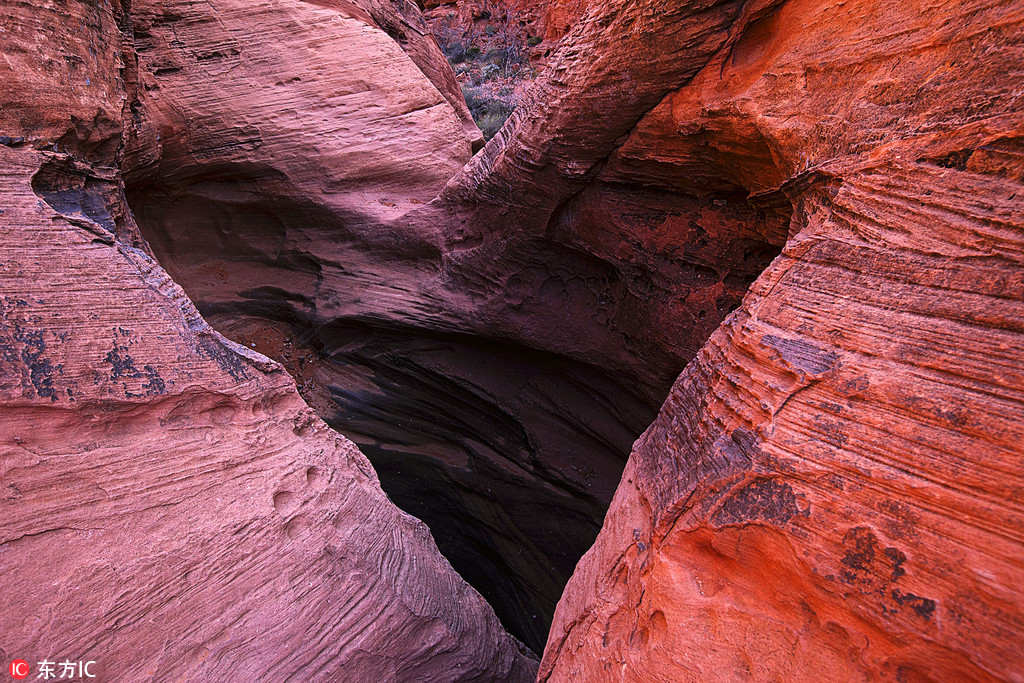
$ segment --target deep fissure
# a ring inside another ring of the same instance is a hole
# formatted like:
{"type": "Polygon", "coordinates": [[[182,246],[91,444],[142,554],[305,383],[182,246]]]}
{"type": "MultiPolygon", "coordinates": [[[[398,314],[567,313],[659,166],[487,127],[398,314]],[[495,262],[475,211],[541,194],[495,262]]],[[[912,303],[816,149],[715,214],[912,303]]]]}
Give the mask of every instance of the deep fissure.
{"type": "MultiPolygon", "coordinates": [[[[317,240],[339,232],[338,219],[316,208],[239,194],[237,178],[205,176],[198,182],[129,186],[129,201],[142,230],[163,265],[189,293],[209,322],[225,335],[282,362],[295,379],[308,403],[334,428],[357,443],[376,468],[385,491],[399,507],[429,524],[438,546],[457,571],[489,601],[506,628],[538,653],[543,649],[554,608],[573,569],[598,532],[634,440],[649,425],[673,379],[707,334],[691,331],[690,346],[661,361],[660,378],[639,380],[628,365],[615,367],[513,339],[417,318],[416,304],[408,316],[326,315],[318,311],[330,259],[317,260],[317,240]]],[[[650,295],[663,285],[717,293],[693,314],[694,324],[711,331],[777,251],[778,245],[755,237],[764,227],[710,251],[729,254],[728,266],[708,262],[709,231],[690,229],[682,257],[622,272],[614,265],[554,244],[545,251],[563,261],[544,265],[565,281],[602,282],[604,298],[650,295]]],[[[687,208],[710,205],[734,220],[762,216],[741,197],[673,200],[644,188],[616,188],[614,210],[646,225],[686,219],[687,208]]],[[[515,316],[530,316],[530,308],[558,307],[558,297],[569,296],[572,306],[563,311],[563,324],[570,334],[587,308],[546,279],[539,290],[531,286],[527,265],[510,279],[515,316]]],[[[399,276],[393,263],[371,257],[357,266],[364,281],[399,276]]],[[[582,212],[571,207],[553,220],[556,236],[567,220],[586,223],[601,205],[582,212]]],[[[656,357],[633,352],[638,362],[656,357]]],[[[573,202],[589,202],[586,191],[573,202]]],[[[357,288],[343,294],[357,300],[357,288]]]]}
{"type": "MultiPolygon", "coordinates": [[[[416,198],[395,219],[394,202],[383,198],[368,205],[332,196],[344,183],[317,197],[294,185],[294,176],[260,160],[206,160],[206,152],[176,152],[128,174],[127,199],[140,228],[161,263],[190,296],[211,325],[227,336],[283,363],[309,405],[332,427],[355,442],[375,466],[385,491],[400,508],[426,522],[444,556],[490,603],[504,626],[538,654],[543,650],[555,607],[580,557],[594,542],[635,439],[649,426],[677,375],[783,246],[792,209],[784,192],[770,192],[752,201],[741,168],[772,166],[771,152],[757,139],[747,141],[750,154],[734,165],[731,153],[708,158],[699,172],[685,178],[650,176],[640,185],[621,162],[611,171],[603,160],[590,179],[553,203],[549,213],[528,217],[540,231],[488,210],[434,233],[431,214],[416,216],[416,198]],[[490,220],[509,222],[507,236],[490,220]]],[[[416,196],[413,190],[391,181],[381,191],[416,196]]]]}
{"type": "MultiPolygon", "coordinates": [[[[428,523],[441,550],[457,570],[489,600],[506,627],[536,650],[542,648],[555,603],[576,562],[596,535],[633,440],[649,423],[657,409],[598,369],[548,353],[474,337],[347,323],[323,326],[309,341],[316,351],[316,367],[306,374],[302,391],[329,424],[356,442],[373,463],[386,492],[400,507],[428,523]]],[[[302,338],[300,331],[280,339],[281,322],[269,326],[265,319],[230,319],[210,313],[225,333],[266,353],[285,359],[288,339],[302,338]]],[[[293,357],[289,362],[301,379],[303,372],[293,357]]]]}
{"type": "Polygon", "coordinates": [[[116,2],[11,3],[1,35],[9,84],[0,113],[0,476],[4,570],[11,605],[0,620],[11,675],[20,679],[65,659],[102,679],[277,680],[678,680],[715,677],[952,680],[1013,679],[1020,669],[1020,482],[1024,329],[1023,121],[1015,82],[1024,17],[1014,3],[625,2],[471,0],[116,2]]]}

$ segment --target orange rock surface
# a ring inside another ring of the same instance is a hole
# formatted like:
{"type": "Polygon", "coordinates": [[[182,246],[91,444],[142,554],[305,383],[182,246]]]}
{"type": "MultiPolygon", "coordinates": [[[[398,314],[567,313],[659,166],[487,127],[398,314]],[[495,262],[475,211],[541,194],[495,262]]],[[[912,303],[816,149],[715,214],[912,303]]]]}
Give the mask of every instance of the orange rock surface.
{"type": "Polygon", "coordinates": [[[744,678],[759,680],[1019,680],[1024,666],[1018,643],[1024,630],[1021,489],[1024,460],[1024,207],[1021,181],[1024,122],[1015,74],[1021,74],[1022,9],[1013,3],[970,2],[934,7],[856,2],[829,4],[809,0],[747,6],[724,44],[698,75],[645,116],[601,172],[610,182],[640,178],[656,186],[705,195],[742,192],[762,206],[792,205],[787,246],[678,378],[655,423],[638,440],[597,542],[580,563],[558,606],[539,680],[675,681],[744,678]]]}

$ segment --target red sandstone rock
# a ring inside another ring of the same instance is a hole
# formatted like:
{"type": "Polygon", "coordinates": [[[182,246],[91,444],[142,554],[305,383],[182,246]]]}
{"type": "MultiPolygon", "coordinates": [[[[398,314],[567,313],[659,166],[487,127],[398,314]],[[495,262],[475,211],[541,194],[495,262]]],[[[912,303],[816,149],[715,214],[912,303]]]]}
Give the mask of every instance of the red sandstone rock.
{"type": "MultiPolygon", "coordinates": [[[[396,441],[406,462],[438,474],[422,488],[454,499],[455,519],[477,519],[508,560],[512,597],[537,615],[557,588],[565,537],[578,537],[609,486],[630,403],[622,389],[590,380],[594,365],[652,401],[689,360],[656,421],[637,444],[600,537],[564,593],[547,645],[542,680],[856,679],[1015,679],[1021,669],[1019,472],[1022,415],[1021,118],[1017,92],[1022,11],[1005,1],[929,8],[860,2],[667,3],[656,0],[547,4],[570,19],[534,89],[504,130],[460,172],[473,142],[449,75],[412,14],[365,3],[277,3],[261,8],[220,0],[210,4],[140,2],[128,18],[76,5],[69,12],[82,35],[56,31],[64,18],[25,12],[4,38],[16,106],[0,110],[1,134],[28,137],[28,145],[0,150],[12,203],[5,292],[24,292],[31,280],[71,293],[56,300],[35,292],[10,307],[3,433],[18,471],[38,477],[28,501],[63,506],[43,523],[15,504],[3,565],[96,588],[83,620],[67,626],[58,642],[127,652],[113,663],[139,678],[168,660],[199,679],[238,673],[315,676],[323,660],[270,658],[268,651],[318,652],[308,633],[343,644],[344,671],[363,677],[521,676],[528,667],[475,594],[456,579],[417,526],[387,504],[358,453],[315,421],[275,366],[216,337],[151,261],[120,197],[119,161],[133,206],[162,263],[220,327],[287,356],[282,328],[312,344],[291,367],[323,416],[384,396],[376,434],[352,434],[373,446],[396,441]],[[482,337],[590,366],[555,375],[486,362],[488,350],[452,332],[482,337]],[[359,615],[416,585],[420,601],[371,627],[352,626],[333,599],[372,587],[359,615]],[[135,606],[150,606],[183,637],[155,642],[135,606]],[[373,523],[395,530],[380,553],[395,562],[364,564],[373,523]],[[161,485],[168,460],[193,476],[161,485]],[[114,44],[117,20],[136,29],[132,43],[114,44]],[[308,628],[272,629],[280,609],[308,628]],[[152,587],[172,575],[172,602],[162,603],[152,587]],[[714,330],[784,243],[737,311],[714,330]],[[79,161],[27,148],[53,144],[79,161]],[[130,553],[137,538],[155,539],[147,554],[130,553]],[[24,56],[45,32],[42,61],[24,56]],[[72,432],[68,447],[54,449],[52,434],[72,432]],[[52,539],[68,540],[69,554],[55,558],[52,539]],[[259,570],[275,582],[261,589],[249,580],[259,570]],[[39,349],[36,328],[59,335],[39,349]],[[390,384],[397,369],[414,389],[390,384]]],[[[48,598],[46,616],[0,624],[35,649],[77,593],[48,597],[18,583],[16,611],[48,598]]]]}
{"type": "Polygon", "coordinates": [[[719,677],[800,680],[1019,680],[1024,663],[1017,645],[1024,631],[1019,498],[1024,417],[1024,217],[1020,156],[1024,117],[1008,74],[1019,72],[1022,11],[1011,3],[968,3],[929,10],[864,2],[829,5],[808,1],[750,7],[705,70],[645,116],[602,173],[611,182],[640,177],[657,186],[689,193],[750,192],[756,202],[793,202],[788,245],[678,379],[657,420],[638,441],[597,543],[581,562],[560,603],[540,671],[540,680],[705,680],[719,677]]]}
{"type": "Polygon", "coordinates": [[[593,3],[589,0],[426,0],[420,4],[428,11],[428,19],[431,23],[443,17],[453,16],[459,24],[466,27],[470,26],[475,18],[478,22],[485,12],[489,16],[494,14],[508,13],[517,21],[522,21],[530,27],[532,35],[544,39],[546,45],[553,45],[563,37],[584,15],[586,11],[593,3]]]}
{"type": "MultiPolygon", "coordinates": [[[[736,200],[720,206],[635,186],[594,183],[606,159],[642,116],[724,44],[737,8],[715,5],[695,21],[688,12],[649,3],[617,3],[596,9],[591,26],[610,29],[572,32],[504,133],[429,202],[395,202],[379,188],[406,182],[400,172],[352,185],[363,194],[331,192],[322,179],[350,173],[344,154],[363,139],[360,127],[322,140],[313,174],[307,153],[295,158],[294,141],[276,108],[209,96],[234,89],[235,69],[185,79],[173,72],[139,107],[163,119],[182,109],[191,113],[166,131],[162,160],[128,176],[133,209],[162,263],[218,329],[271,350],[265,329],[286,326],[287,336],[310,347],[287,363],[303,381],[303,393],[330,423],[365,446],[400,503],[428,519],[463,573],[488,582],[488,597],[509,606],[501,617],[539,649],[563,582],[597,531],[631,442],[649,422],[673,379],[784,242],[785,220],[736,200]],[[657,9],[675,42],[650,60],[653,37],[629,30],[657,9]],[[247,145],[237,123],[241,119],[262,133],[259,148],[247,145]]],[[[152,28],[143,37],[142,66],[157,73],[173,47],[152,28]]],[[[173,30],[187,44],[207,35],[187,32],[194,19],[173,30]]],[[[410,132],[395,125],[396,140],[410,132]]]]}
{"type": "MultiPolygon", "coordinates": [[[[346,325],[368,320],[406,336],[469,332],[548,351],[609,370],[655,401],[790,236],[834,212],[827,194],[875,164],[913,175],[945,166],[1004,177],[993,187],[1019,176],[1014,154],[1019,128],[1006,88],[1011,28],[1020,20],[1005,3],[961,7],[959,19],[880,7],[713,3],[678,8],[651,1],[595,4],[552,53],[549,65],[508,125],[431,203],[381,218],[352,203],[359,216],[339,223],[329,198],[259,180],[283,226],[254,218],[267,208],[246,198],[227,211],[230,194],[197,193],[189,175],[200,160],[182,157],[187,183],[162,170],[167,199],[140,213],[162,258],[200,304],[225,328],[245,314],[294,321],[315,332],[332,357],[349,352],[346,325]],[[327,210],[313,219],[278,200],[296,196],[320,202],[327,210]],[[884,27],[918,26],[908,35],[889,35],[884,27]],[[249,202],[241,229],[234,211],[249,202]],[[193,205],[215,198],[196,213],[193,205]]],[[[501,476],[473,471],[481,491],[512,480],[511,488],[597,490],[580,471],[590,452],[561,448],[512,457],[516,474],[506,479],[504,455],[488,446],[471,451],[501,476]]],[[[457,517],[477,517],[509,546],[526,543],[534,566],[514,569],[523,584],[549,585],[532,578],[556,565],[541,539],[551,535],[538,514],[479,506],[472,497],[457,517]]],[[[571,625],[607,593],[580,577],[569,589],[550,641],[547,671],[557,678],[577,669],[598,676],[601,637],[580,638],[580,664],[559,649],[571,625]]],[[[426,364],[430,372],[474,388],[476,400],[494,403],[499,414],[515,413],[521,407],[495,389],[497,375],[449,357],[426,364]]],[[[777,325],[777,338],[805,340],[819,324],[833,336],[842,335],[848,313],[827,298],[812,304],[822,318],[777,325]]],[[[309,375],[322,413],[348,408],[330,392],[340,373],[329,359],[309,375]]],[[[467,470],[461,448],[443,452],[431,445],[420,456],[450,482],[467,470]]],[[[603,540],[579,572],[605,573],[623,547],[603,540]]],[[[581,509],[559,492],[536,506],[560,520],[581,509]]],[[[723,641],[718,667],[747,656],[744,640],[723,641]]],[[[844,266],[806,276],[832,282],[845,297],[844,266]]],[[[649,456],[653,460],[705,446],[681,441],[649,456]]],[[[743,349],[736,362],[756,376],[762,357],[743,349]]],[[[285,146],[264,157],[271,168],[289,168],[285,146]]],[[[775,492],[777,486],[757,480],[741,501],[775,492]]],[[[928,594],[901,584],[893,588],[908,605],[928,594]]],[[[638,649],[634,675],[661,670],[638,649]]],[[[728,405],[753,398],[719,391],[706,399],[728,405]]],[[[361,376],[367,393],[383,394],[383,380],[361,376]]],[[[664,664],[666,677],[693,675],[695,669],[664,664]]],[[[596,424],[593,408],[573,409],[582,424],[596,424]]],[[[724,432],[746,429],[761,439],[765,426],[736,424],[724,432]]],[[[871,243],[870,219],[842,217],[860,227],[871,243]]],[[[929,447],[948,454],[953,447],[932,434],[929,447]]],[[[887,307],[916,296],[912,281],[887,307]]],[[[234,120],[221,111],[215,116],[222,131],[234,120]]],[[[419,411],[431,397],[411,391],[419,411]]],[[[759,656],[773,672],[794,673],[759,656]]],[[[468,422],[453,408],[452,425],[468,422]]],[[[260,325],[235,327],[243,337],[260,325]]],[[[809,658],[792,664],[813,672],[809,658]]],[[[894,239],[884,252],[906,246],[894,239]]],[[[674,474],[649,485],[667,486],[674,474]]],[[[274,117],[266,108],[254,120],[274,117]]],[[[349,400],[358,407],[366,393],[349,400]]],[[[379,433],[364,439],[378,445],[379,433]]]]}
{"type": "Polygon", "coordinates": [[[158,158],[128,164],[129,179],[136,188],[155,173],[166,183],[210,184],[222,178],[246,178],[240,191],[315,204],[353,224],[358,220],[379,222],[430,200],[469,158],[471,143],[480,136],[472,121],[473,139],[465,133],[464,123],[469,117],[451,72],[432,39],[422,37],[422,28],[401,17],[379,20],[396,39],[376,27],[370,14],[387,14],[384,8],[371,3],[369,12],[350,4],[292,2],[253,9],[249,4],[221,0],[212,4],[140,2],[132,6],[132,20],[143,85],[138,94],[138,109],[146,118],[130,122],[147,152],[154,147],[158,158]],[[397,40],[405,40],[424,66],[420,66],[403,51],[397,40]],[[157,131],[155,141],[144,135],[150,125],[157,131]],[[457,113],[448,101],[457,98],[460,107],[457,113]]]}
{"type": "Polygon", "coordinates": [[[240,110],[226,138],[215,125],[186,116],[190,108],[255,94],[279,107],[273,120],[289,132],[296,182],[313,176],[298,164],[300,154],[313,154],[330,132],[314,125],[352,126],[357,119],[287,109],[274,93],[300,101],[302,87],[320,87],[319,98],[382,92],[402,95],[378,102],[377,116],[358,120],[392,156],[350,149],[347,181],[384,169],[400,157],[392,128],[402,116],[421,117],[425,129],[420,148],[403,147],[427,172],[409,184],[401,202],[432,194],[429,185],[468,156],[469,147],[454,111],[413,65],[373,24],[306,3],[276,3],[279,52],[261,51],[249,28],[224,43],[214,43],[259,15],[240,5],[210,16],[165,4],[136,27],[136,40],[158,40],[175,26],[182,30],[157,79],[182,72],[197,80],[231,69],[238,89],[168,102],[157,97],[170,88],[134,70],[130,19],[119,6],[73,2],[58,9],[6,3],[3,34],[5,98],[0,124],[0,406],[0,572],[5,605],[0,618],[0,660],[29,660],[95,660],[99,680],[480,680],[531,679],[536,663],[502,629],[489,606],[441,557],[426,526],[391,505],[366,459],[351,442],[333,432],[303,402],[282,366],[215,333],[146,250],[124,201],[118,161],[138,175],[146,164],[171,163],[175,154],[196,154],[210,171],[233,161],[232,149],[258,170],[261,134],[240,110]],[[249,61],[286,59],[309,86],[244,78],[241,55],[249,61]],[[349,57],[376,58],[377,75],[345,70],[345,62],[317,63],[317,42],[341,35],[349,57]],[[182,139],[174,121],[212,136],[182,139]],[[135,140],[123,159],[121,118],[135,140]],[[152,89],[141,106],[135,86],[152,89]]]}
{"type": "Polygon", "coordinates": [[[542,21],[545,28],[544,36],[547,41],[556,41],[560,39],[582,18],[588,7],[594,4],[589,0],[553,0],[544,4],[542,16],[542,21]]]}

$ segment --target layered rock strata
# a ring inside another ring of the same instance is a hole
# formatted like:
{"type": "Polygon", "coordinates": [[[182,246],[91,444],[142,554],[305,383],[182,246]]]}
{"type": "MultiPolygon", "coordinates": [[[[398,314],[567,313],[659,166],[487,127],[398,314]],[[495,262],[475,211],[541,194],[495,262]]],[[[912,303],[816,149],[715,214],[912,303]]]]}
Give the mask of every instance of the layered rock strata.
{"type": "MultiPolygon", "coordinates": [[[[29,660],[96,660],[90,671],[102,680],[338,680],[530,680],[537,663],[503,630],[490,607],[443,559],[425,525],[397,509],[384,495],[371,465],[351,442],[329,429],[301,398],[281,365],[214,332],[148,251],[124,199],[122,170],[132,177],[177,144],[146,96],[160,85],[135,67],[135,46],[152,24],[133,37],[133,18],[122,5],[75,2],[54,6],[4,5],[5,106],[0,111],[0,424],[0,556],[6,607],[0,617],[2,658],[29,660]]],[[[426,116],[441,132],[421,152],[459,165],[471,148],[458,115],[415,66],[375,24],[297,2],[291,16],[347,28],[348,48],[359,47],[412,80],[407,91],[432,106],[408,102],[410,116],[426,116]]],[[[188,54],[213,73],[224,67],[226,55],[193,43],[188,54]]],[[[333,67],[334,87],[363,91],[364,76],[333,67]]],[[[231,12],[224,8],[205,27],[230,25],[231,12]]],[[[161,19],[197,20],[164,5],[161,19]]],[[[240,117],[237,130],[258,138],[240,117]]],[[[200,153],[213,158],[215,143],[200,153]]]]}
{"type": "Polygon", "coordinates": [[[266,353],[285,363],[312,409],[364,447],[397,503],[427,520],[456,568],[490,598],[505,624],[538,649],[561,587],[619,485],[601,532],[560,598],[541,668],[541,680],[701,680],[709,677],[1015,680],[1021,667],[1020,517],[1024,304],[1020,78],[1024,13],[1012,3],[976,0],[943,6],[761,1],[550,3],[540,13],[566,10],[543,71],[505,128],[470,160],[480,141],[437,49],[411,5],[283,2],[253,8],[218,0],[70,9],[74,33],[46,11],[19,11],[5,54],[17,92],[0,115],[10,221],[4,306],[8,457],[10,540],[1,557],[42,577],[98,587],[84,608],[92,624],[110,622],[101,643],[85,621],[60,631],[53,616],[79,594],[48,597],[26,582],[9,628],[31,649],[55,632],[86,655],[109,646],[129,654],[114,664],[141,678],[166,665],[173,673],[218,678],[239,662],[250,673],[323,677],[343,666],[368,677],[523,678],[531,667],[485,605],[440,559],[424,530],[385,502],[359,453],[316,420],[266,353]],[[202,593],[210,611],[230,601],[225,632],[159,598],[169,561],[176,600],[202,593]],[[370,627],[327,608],[339,594],[363,615],[368,604],[398,609],[370,627]],[[138,604],[194,637],[150,643],[138,604]],[[212,332],[149,256],[153,253],[234,345],[212,332]],[[125,562],[139,589],[111,598],[99,588],[120,583],[125,562]],[[241,567],[269,554],[264,592],[241,567]],[[168,455],[197,474],[162,484],[168,455]],[[618,482],[628,444],[654,418],[618,482]],[[56,533],[75,551],[58,562],[51,554],[56,533]],[[265,643],[301,654],[271,661],[265,643]],[[124,549],[141,537],[154,545],[148,555],[124,549]],[[272,621],[295,606],[294,631],[272,621]],[[46,619],[22,619],[42,600],[46,619]],[[70,447],[54,449],[54,424],[70,447]],[[41,61],[26,46],[46,44],[41,61]]]}
{"type": "MultiPolygon", "coordinates": [[[[217,328],[282,360],[302,382],[304,395],[331,424],[357,440],[383,472],[385,487],[400,506],[425,518],[460,573],[471,577],[512,631],[539,650],[563,583],[597,532],[631,443],[650,422],[673,379],[784,243],[790,206],[771,201],[752,204],[733,188],[705,201],[625,178],[601,177],[609,156],[643,116],[725,44],[740,8],[730,2],[666,11],[655,3],[596,6],[563,41],[520,114],[463,170],[469,148],[440,96],[414,114],[442,118],[412,122],[402,115],[414,90],[372,90],[320,101],[336,85],[310,79],[293,45],[279,58],[275,31],[243,46],[204,9],[135,6],[142,80],[156,83],[142,94],[132,135],[142,143],[160,134],[160,146],[141,145],[128,178],[131,206],[156,254],[217,328]],[[651,31],[632,31],[656,10],[663,16],[651,31]],[[419,150],[449,145],[444,165],[419,150]],[[217,70],[189,54],[219,54],[217,70]],[[665,52],[654,49],[672,31],[675,39],[665,52]],[[246,50],[258,50],[263,62],[255,69],[246,50]],[[394,103],[398,118],[377,116],[394,103]]],[[[224,7],[217,21],[243,21],[224,7]]],[[[316,39],[314,34],[292,32],[301,45],[316,39]]]]}
{"type": "Polygon", "coordinates": [[[691,194],[741,190],[753,200],[792,205],[787,245],[676,381],[657,419],[637,442],[598,541],[581,561],[559,604],[541,669],[540,680],[703,680],[721,676],[797,680],[1018,680],[1023,662],[1015,645],[1024,631],[1019,500],[1024,416],[1024,221],[1020,95],[1011,84],[1021,72],[1021,9],[1011,3],[975,2],[932,8],[855,3],[784,2],[747,7],[716,54],[696,77],[652,109],[611,157],[602,176],[636,178],[691,194]]]}

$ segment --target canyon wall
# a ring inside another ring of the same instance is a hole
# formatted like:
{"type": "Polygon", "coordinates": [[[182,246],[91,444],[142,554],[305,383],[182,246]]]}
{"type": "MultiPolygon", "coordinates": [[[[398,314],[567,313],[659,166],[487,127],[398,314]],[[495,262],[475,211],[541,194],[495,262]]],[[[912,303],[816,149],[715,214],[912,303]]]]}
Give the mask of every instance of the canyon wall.
{"type": "Polygon", "coordinates": [[[141,3],[132,8],[144,90],[131,134],[141,148],[129,147],[128,195],[134,214],[159,259],[216,329],[285,363],[310,406],[369,455],[395,503],[427,521],[454,567],[485,595],[512,632],[540,651],[564,583],[600,527],[632,442],[651,421],[673,380],[785,242],[789,206],[753,205],[735,191],[719,193],[711,202],[658,187],[602,177],[609,156],[650,109],[694,74],[728,40],[739,3],[705,3],[694,11],[646,2],[595,6],[563,40],[512,122],[462,169],[472,147],[440,97],[409,101],[416,91],[338,93],[330,77],[348,63],[308,74],[293,55],[316,37],[295,30],[281,57],[277,32],[235,40],[251,17],[235,16],[227,5],[211,10],[141,3]],[[393,103],[402,118],[379,117],[393,103]],[[261,61],[254,67],[246,52],[258,49],[261,61]],[[448,144],[446,157],[428,151],[448,144]]]}
{"type": "MultiPolygon", "coordinates": [[[[298,3],[275,3],[260,16],[250,6],[222,4],[214,17],[164,3],[159,10],[86,2],[51,5],[4,3],[2,80],[7,84],[0,116],[0,449],[0,572],[4,596],[0,659],[27,659],[35,676],[40,661],[96,660],[91,672],[102,680],[338,680],[531,680],[537,661],[503,630],[489,605],[450,568],[423,523],[400,511],[387,499],[370,464],[351,442],[329,429],[301,399],[291,378],[280,365],[215,333],[148,251],[125,200],[123,178],[144,176],[188,149],[173,126],[183,118],[202,128],[204,101],[162,110],[157,96],[179,72],[198,81],[229,67],[230,50],[206,49],[202,40],[221,28],[241,47],[255,27],[233,23],[241,14],[284,30],[275,38],[317,91],[375,99],[352,106],[366,113],[358,125],[380,131],[369,150],[350,150],[352,174],[378,177],[389,162],[408,172],[406,201],[432,194],[468,157],[472,141],[456,108],[368,14],[298,3]],[[196,29],[169,39],[175,57],[156,74],[137,70],[135,49],[164,36],[158,26],[196,29]],[[431,132],[415,150],[386,141],[403,117],[420,118],[431,132]],[[325,63],[317,42],[344,39],[344,50],[326,50],[337,59],[376,59],[378,76],[346,69],[353,64],[325,63]],[[387,107],[373,94],[396,94],[387,107]]],[[[231,149],[248,155],[232,172],[260,175],[260,134],[238,113],[232,138],[207,138],[190,152],[208,176],[226,167],[231,149]]],[[[281,126],[295,137],[278,141],[294,153],[315,158],[324,133],[309,125],[316,109],[301,111],[271,99],[281,126]]],[[[236,70],[237,90],[206,94],[207,100],[270,97],[273,87],[245,81],[236,70]]],[[[279,86],[298,107],[303,85],[279,86]]],[[[352,202],[352,192],[338,192],[338,203],[352,202]]]]}
{"type": "MultiPolygon", "coordinates": [[[[538,664],[510,632],[543,653],[540,680],[868,679],[1019,680],[1021,635],[1024,313],[1023,10],[1007,0],[943,4],[800,0],[630,0],[509,3],[544,34],[537,74],[506,125],[485,145],[426,22],[408,1],[136,2],[5,7],[3,80],[10,84],[0,111],[0,273],[0,429],[4,504],[0,561],[13,603],[0,618],[4,657],[92,657],[117,680],[255,678],[525,680],[538,664]]],[[[458,3],[452,10],[471,19],[484,3],[458,3]]]]}
{"type": "Polygon", "coordinates": [[[442,17],[452,17],[458,25],[467,26],[483,18],[500,17],[506,13],[515,21],[529,27],[530,35],[543,40],[544,48],[550,48],[566,34],[581,18],[593,3],[588,0],[423,0],[418,4],[427,11],[428,23],[442,17]]]}
{"type": "Polygon", "coordinates": [[[584,556],[558,605],[539,680],[705,680],[716,677],[800,680],[1020,680],[1022,521],[1020,503],[1024,414],[1024,176],[1020,82],[1024,12],[1013,3],[967,2],[939,7],[852,2],[835,5],[808,0],[747,5],[718,51],[695,77],[647,113],[600,172],[606,182],[628,181],[705,196],[740,191],[755,205],[792,207],[786,246],[677,379],[657,419],[637,442],[596,545],[584,556]]]}

